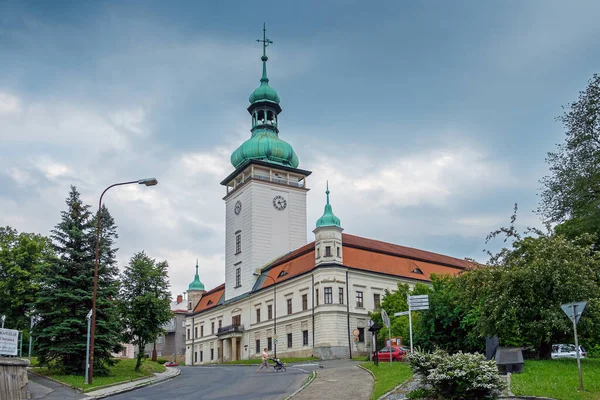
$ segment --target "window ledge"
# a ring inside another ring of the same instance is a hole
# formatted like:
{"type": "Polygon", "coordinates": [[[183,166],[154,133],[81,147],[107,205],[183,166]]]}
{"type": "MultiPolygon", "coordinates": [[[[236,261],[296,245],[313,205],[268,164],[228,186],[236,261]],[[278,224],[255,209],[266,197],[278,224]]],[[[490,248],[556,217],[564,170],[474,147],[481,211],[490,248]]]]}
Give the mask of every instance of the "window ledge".
{"type": "Polygon", "coordinates": [[[239,286],[235,286],[234,289],[236,289],[242,287],[242,285],[237,285],[239,286]]]}

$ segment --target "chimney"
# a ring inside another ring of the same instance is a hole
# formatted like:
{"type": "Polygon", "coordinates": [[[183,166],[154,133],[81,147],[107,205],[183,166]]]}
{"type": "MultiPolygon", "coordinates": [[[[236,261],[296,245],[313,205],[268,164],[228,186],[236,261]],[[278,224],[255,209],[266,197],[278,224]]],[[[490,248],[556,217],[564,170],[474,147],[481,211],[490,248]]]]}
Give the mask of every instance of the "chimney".
{"type": "Polygon", "coordinates": [[[183,302],[183,297],[180,293],[178,296],[177,294],[177,304],[179,304],[183,302]]]}

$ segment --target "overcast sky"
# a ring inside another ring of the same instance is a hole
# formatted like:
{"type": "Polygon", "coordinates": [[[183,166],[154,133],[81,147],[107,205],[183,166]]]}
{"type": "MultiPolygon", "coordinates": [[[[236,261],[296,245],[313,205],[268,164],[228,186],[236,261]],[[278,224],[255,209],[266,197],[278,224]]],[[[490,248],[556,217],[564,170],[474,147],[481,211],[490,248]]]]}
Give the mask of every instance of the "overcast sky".
{"type": "Polygon", "coordinates": [[[84,201],[95,208],[102,190],[114,182],[156,176],[160,185],[150,188],[131,186],[112,189],[104,198],[119,227],[119,265],[124,266],[135,251],[145,250],[152,257],[169,260],[172,294],[182,293],[193,279],[195,262],[199,259],[201,281],[210,289],[224,282],[224,188],[218,183],[234,170],[228,157],[249,135],[248,95],[258,86],[261,72],[259,39],[264,21],[273,44],[268,48],[270,82],[281,97],[280,137],[292,144],[300,159],[300,168],[314,171],[308,180],[308,241],[312,241],[314,224],[323,212],[325,181],[329,179],[333,209],[347,233],[484,262],[485,235],[508,221],[515,201],[520,205],[519,226],[539,225],[535,210],[540,178],[548,172],[544,157],[565,135],[555,118],[562,113],[561,106],[575,100],[594,72],[600,72],[600,1],[347,1],[71,1],[0,1],[0,225],[47,235],[60,218],[70,185],[76,185],[84,201]]]}

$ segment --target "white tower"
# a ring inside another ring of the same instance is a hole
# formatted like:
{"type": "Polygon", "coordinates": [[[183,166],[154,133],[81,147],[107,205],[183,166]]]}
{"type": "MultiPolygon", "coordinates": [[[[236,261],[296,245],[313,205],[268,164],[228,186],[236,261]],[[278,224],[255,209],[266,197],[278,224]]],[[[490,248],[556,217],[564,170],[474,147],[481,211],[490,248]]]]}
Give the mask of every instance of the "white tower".
{"type": "Polygon", "coordinates": [[[327,199],[323,216],[317,220],[316,227],[313,231],[315,235],[315,265],[328,264],[338,264],[343,265],[343,257],[342,234],[343,229],[341,226],[340,219],[333,214],[331,206],[329,202],[329,190],[327,185],[326,193],[327,199]]]}
{"type": "Polygon", "coordinates": [[[225,301],[250,292],[256,280],[254,273],[270,261],[304,245],[307,237],[306,196],[307,191],[306,178],[312,172],[298,169],[299,160],[291,145],[279,138],[278,117],[281,112],[280,99],[275,90],[269,86],[266,70],[266,47],[272,42],[266,38],[266,31],[264,28],[263,42],[263,70],[260,86],[250,95],[248,111],[252,117],[251,137],[232,153],[231,160],[235,170],[220,183],[226,187],[226,254],[225,301]]]}

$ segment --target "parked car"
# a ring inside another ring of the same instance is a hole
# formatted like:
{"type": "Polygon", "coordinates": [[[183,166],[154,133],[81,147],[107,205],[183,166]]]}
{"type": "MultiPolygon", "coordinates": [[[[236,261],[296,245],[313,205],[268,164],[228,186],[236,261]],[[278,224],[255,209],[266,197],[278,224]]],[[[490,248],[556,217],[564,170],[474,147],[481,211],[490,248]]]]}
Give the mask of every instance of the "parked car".
{"type": "MultiPolygon", "coordinates": [[[[381,362],[385,361],[389,361],[391,356],[392,361],[402,361],[406,355],[406,352],[400,348],[395,346],[390,347],[385,347],[378,351],[378,360],[381,362]]],[[[373,360],[374,355],[371,355],[371,360],[373,360]]]]}
{"type": "MultiPolygon", "coordinates": [[[[577,358],[576,352],[576,348],[574,344],[556,344],[552,346],[551,359],[566,358],[577,358]]],[[[586,350],[579,345],[580,358],[585,358],[587,355],[586,350]]]]}
{"type": "Polygon", "coordinates": [[[176,362],[168,362],[164,364],[164,366],[169,367],[174,367],[180,365],[176,362]]]}

